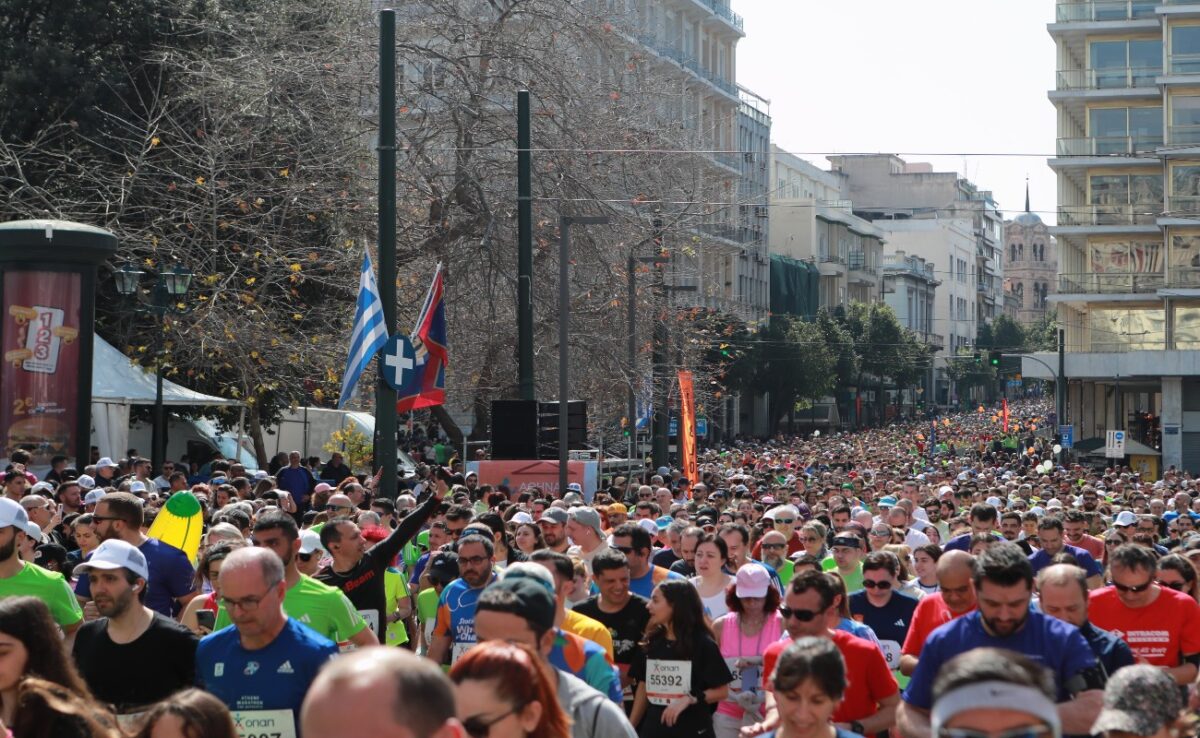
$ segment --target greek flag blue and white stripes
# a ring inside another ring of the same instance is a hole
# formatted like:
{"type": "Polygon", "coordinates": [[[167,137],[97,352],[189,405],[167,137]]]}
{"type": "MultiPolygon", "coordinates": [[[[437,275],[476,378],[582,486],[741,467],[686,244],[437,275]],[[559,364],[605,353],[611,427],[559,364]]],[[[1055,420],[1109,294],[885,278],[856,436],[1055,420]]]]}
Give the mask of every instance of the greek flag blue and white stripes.
{"type": "Polygon", "coordinates": [[[362,263],[356,312],[338,406],[339,410],[348,402],[361,375],[377,352],[385,346],[389,338],[384,318],[382,302],[368,251],[362,263]]]}

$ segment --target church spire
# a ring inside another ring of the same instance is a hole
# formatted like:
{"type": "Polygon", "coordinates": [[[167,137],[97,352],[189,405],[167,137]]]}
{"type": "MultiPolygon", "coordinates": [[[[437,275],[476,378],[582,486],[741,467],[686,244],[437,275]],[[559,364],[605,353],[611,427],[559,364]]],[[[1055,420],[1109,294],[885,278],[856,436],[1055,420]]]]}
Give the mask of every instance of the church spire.
{"type": "Polygon", "coordinates": [[[1027,176],[1026,181],[1026,191],[1025,212],[1028,213],[1030,212],[1030,204],[1029,183],[1029,179],[1027,176]]]}

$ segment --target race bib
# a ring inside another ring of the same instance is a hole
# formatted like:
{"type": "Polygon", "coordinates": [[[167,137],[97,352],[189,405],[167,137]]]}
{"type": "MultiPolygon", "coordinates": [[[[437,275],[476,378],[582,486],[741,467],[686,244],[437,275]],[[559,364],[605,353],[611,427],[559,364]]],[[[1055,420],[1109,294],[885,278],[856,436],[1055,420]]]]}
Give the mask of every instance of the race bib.
{"type": "Polygon", "coordinates": [[[466,643],[462,642],[457,642],[452,645],[451,660],[451,665],[457,662],[459,658],[477,644],[473,642],[466,643]]]}
{"type": "Polygon", "coordinates": [[[287,709],[276,710],[233,711],[232,715],[239,738],[293,738],[297,737],[293,712],[287,709]]]}
{"type": "Polygon", "coordinates": [[[886,662],[889,669],[894,671],[899,669],[901,654],[901,645],[895,641],[887,640],[880,640],[879,642],[886,662]]]}
{"type": "Polygon", "coordinates": [[[379,631],[379,623],[380,619],[378,610],[374,609],[363,609],[357,611],[373,632],[378,633],[379,631]]]}
{"type": "Polygon", "coordinates": [[[673,700],[688,696],[691,691],[692,663],[688,661],[672,660],[648,659],[646,663],[647,672],[646,679],[646,693],[649,703],[660,706],[668,706],[673,700]]]}
{"type": "Polygon", "coordinates": [[[758,657],[728,657],[724,659],[733,679],[729,685],[730,693],[756,689],[760,686],[759,682],[762,659],[758,657]]]}

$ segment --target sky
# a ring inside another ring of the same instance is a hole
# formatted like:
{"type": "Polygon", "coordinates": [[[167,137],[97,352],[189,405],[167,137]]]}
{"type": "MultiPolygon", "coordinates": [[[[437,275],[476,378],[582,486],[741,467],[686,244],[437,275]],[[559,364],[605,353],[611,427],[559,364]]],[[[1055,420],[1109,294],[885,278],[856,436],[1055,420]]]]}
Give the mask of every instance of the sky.
{"type": "Polygon", "coordinates": [[[1049,224],[1055,223],[1056,178],[1045,162],[1055,149],[1056,117],[1047,96],[1055,81],[1055,47],[1045,27],[1054,17],[1053,0],[835,0],[733,0],[733,10],[744,17],[746,34],[737,47],[737,82],[771,101],[774,143],[828,170],[825,153],[897,153],[908,161],[928,161],[936,171],[955,171],[990,191],[1008,218],[1024,209],[1026,176],[1030,182],[1031,208],[1049,224]]]}

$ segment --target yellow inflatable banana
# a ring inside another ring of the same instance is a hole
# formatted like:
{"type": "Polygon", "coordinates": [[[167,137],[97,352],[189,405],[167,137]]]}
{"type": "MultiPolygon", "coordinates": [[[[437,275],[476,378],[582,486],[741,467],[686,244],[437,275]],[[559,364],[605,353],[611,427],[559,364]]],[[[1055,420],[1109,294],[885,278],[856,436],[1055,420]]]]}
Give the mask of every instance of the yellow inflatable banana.
{"type": "Polygon", "coordinates": [[[194,562],[197,556],[202,534],[203,524],[202,508],[197,498],[191,492],[178,492],[168,499],[148,531],[147,535],[182,550],[194,562]]]}

